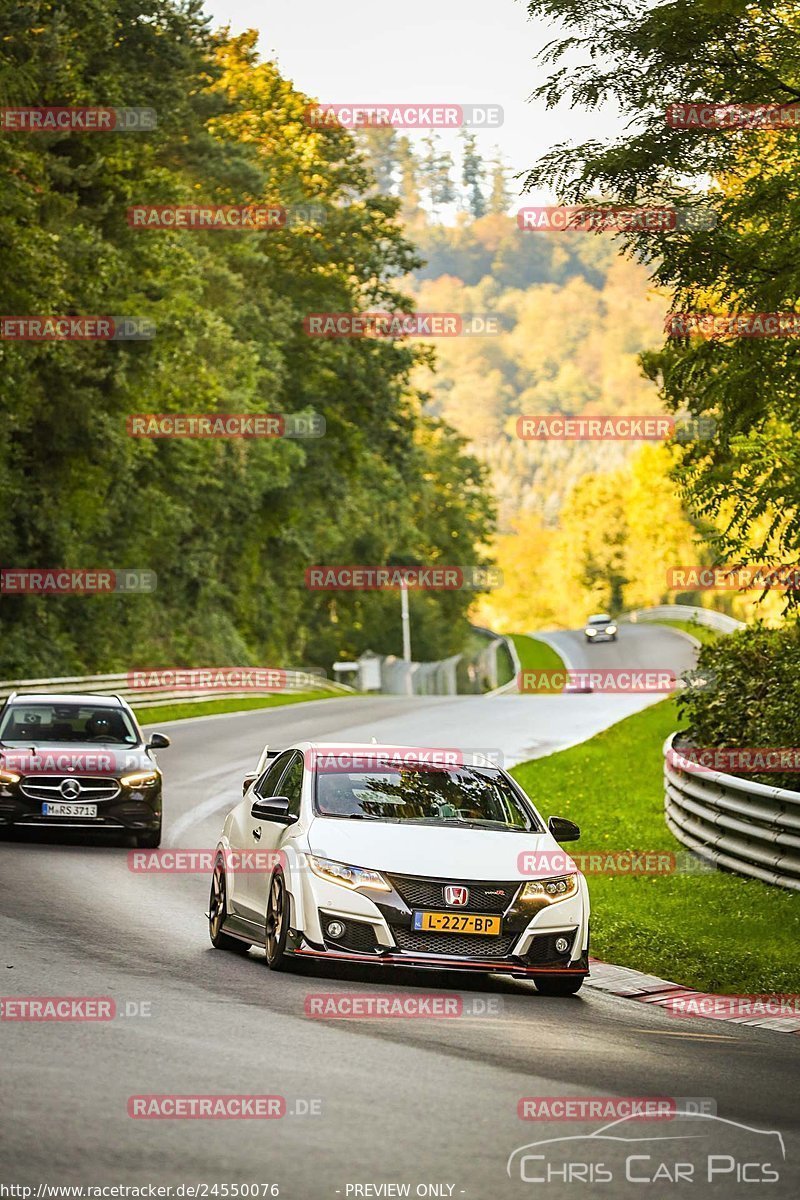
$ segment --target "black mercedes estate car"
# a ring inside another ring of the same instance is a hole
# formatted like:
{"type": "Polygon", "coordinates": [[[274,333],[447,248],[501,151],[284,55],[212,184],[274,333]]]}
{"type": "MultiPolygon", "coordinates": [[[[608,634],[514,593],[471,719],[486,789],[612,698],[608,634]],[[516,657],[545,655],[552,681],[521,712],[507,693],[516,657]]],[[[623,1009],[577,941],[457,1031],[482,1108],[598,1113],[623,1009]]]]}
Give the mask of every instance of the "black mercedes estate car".
{"type": "Polygon", "coordinates": [[[46,828],[99,829],[133,837],[138,846],[154,848],[160,844],[162,823],[162,776],[152,751],[171,744],[164,734],[154,733],[146,740],[129,705],[119,696],[92,694],[11,693],[0,710],[0,830],[46,828]]]}

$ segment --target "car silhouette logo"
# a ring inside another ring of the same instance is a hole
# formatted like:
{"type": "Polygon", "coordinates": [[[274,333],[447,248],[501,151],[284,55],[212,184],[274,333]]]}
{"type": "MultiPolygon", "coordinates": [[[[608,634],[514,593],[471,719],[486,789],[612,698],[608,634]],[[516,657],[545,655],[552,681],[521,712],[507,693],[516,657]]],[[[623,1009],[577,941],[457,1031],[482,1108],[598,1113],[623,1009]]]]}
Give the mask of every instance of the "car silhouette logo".
{"type": "Polygon", "coordinates": [[[77,779],[73,778],[65,778],[61,783],[59,789],[60,793],[64,799],[75,799],[80,795],[82,790],[81,785],[77,779]]]}
{"type": "Polygon", "coordinates": [[[467,905],[469,898],[469,892],[466,887],[449,885],[444,888],[444,900],[447,905],[455,907],[463,907],[467,905]]]}

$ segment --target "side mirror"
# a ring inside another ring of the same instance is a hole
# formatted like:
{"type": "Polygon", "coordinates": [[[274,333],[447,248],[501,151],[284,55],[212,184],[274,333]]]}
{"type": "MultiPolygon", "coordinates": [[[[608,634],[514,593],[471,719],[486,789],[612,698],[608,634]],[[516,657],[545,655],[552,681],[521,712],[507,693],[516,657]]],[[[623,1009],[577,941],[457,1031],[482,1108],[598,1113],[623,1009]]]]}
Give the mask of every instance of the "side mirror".
{"type": "Polygon", "coordinates": [[[251,808],[251,816],[256,819],[286,825],[294,824],[297,818],[289,812],[290,800],[286,797],[270,797],[265,799],[256,799],[251,808]]]}
{"type": "Polygon", "coordinates": [[[252,773],[245,776],[242,783],[242,795],[244,796],[258,777],[258,773],[252,773]]]}
{"type": "Polygon", "coordinates": [[[553,816],[548,820],[548,832],[560,843],[579,840],[581,835],[579,826],[570,820],[561,817],[553,816]]]}
{"type": "Polygon", "coordinates": [[[159,732],[155,732],[150,735],[150,738],[147,744],[147,748],[152,749],[160,749],[169,747],[171,744],[171,739],[167,736],[159,732]]]}

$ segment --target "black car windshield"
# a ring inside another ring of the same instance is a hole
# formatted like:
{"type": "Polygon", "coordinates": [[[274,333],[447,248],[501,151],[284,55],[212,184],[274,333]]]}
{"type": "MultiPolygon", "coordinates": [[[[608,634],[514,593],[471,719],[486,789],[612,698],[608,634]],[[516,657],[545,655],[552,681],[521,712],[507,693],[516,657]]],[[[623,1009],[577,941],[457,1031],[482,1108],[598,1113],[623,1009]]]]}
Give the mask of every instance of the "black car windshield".
{"type": "Polygon", "coordinates": [[[470,828],[480,827],[540,832],[538,824],[505,778],[494,768],[463,766],[436,769],[425,767],[377,768],[364,771],[318,768],[316,780],[316,811],[322,816],[329,816],[431,824],[470,828]]]}
{"type": "Polygon", "coordinates": [[[140,741],[127,713],[122,708],[102,707],[79,703],[37,702],[33,704],[16,703],[7,708],[0,724],[0,743],[8,744],[31,743],[85,743],[90,742],[127,745],[135,745],[140,741]]]}

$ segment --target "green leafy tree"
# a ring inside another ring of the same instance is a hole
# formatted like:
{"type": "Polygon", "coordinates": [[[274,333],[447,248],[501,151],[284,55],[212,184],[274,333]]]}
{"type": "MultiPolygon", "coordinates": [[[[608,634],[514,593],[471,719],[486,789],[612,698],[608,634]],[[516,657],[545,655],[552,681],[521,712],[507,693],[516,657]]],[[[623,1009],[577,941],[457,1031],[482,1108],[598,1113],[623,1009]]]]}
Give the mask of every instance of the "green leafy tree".
{"type": "Polygon", "coordinates": [[[488,203],[488,212],[500,214],[507,212],[513,198],[508,179],[508,173],[500,155],[499,149],[495,148],[495,156],[490,165],[490,189],[488,203]]]}
{"type": "MultiPolygon", "coordinates": [[[[351,134],[339,128],[312,128],[304,120],[310,100],[255,54],[256,33],[211,35],[198,5],[152,0],[75,0],[70,6],[39,0],[0,15],[0,76],[8,104],[153,106],[160,116],[154,133],[18,133],[0,138],[2,208],[0,239],[5,254],[2,311],[9,314],[128,314],[152,318],[158,333],[151,341],[99,343],[4,342],[0,432],[0,562],[23,567],[147,567],[159,576],[154,595],[85,597],[1,596],[0,660],[4,677],[160,665],[236,662],[324,665],[358,642],[383,652],[385,595],[336,596],[336,623],[327,637],[331,596],[306,589],[305,568],[316,563],[382,563],[397,551],[451,562],[454,530],[463,530],[465,560],[480,559],[491,532],[491,506],[479,486],[460,491],[453,480],[478,478],[478,468],[451,434],[425,420],[409,377],[422,352],[403,340],[309,338],[303,316],[320,311],[404,310],[410,304],[398,284],[420,262],[400,229],[398,199],[376,193],[375,178],[351,134]],[[320,413],[327,422],[326,437],[316,440],[139,440],[126,434],[129,414],[151,412],[320,413]],[[128,205],[282,203],[293,219],[266,234],[132,229],[125,218],[128,205]],[[447,532],[439,516],[445,509],[454,523],[447,532]],[[436,437],[450,439],[446,461],[436,437]]],[[[473,595],[427,595],[415,649],[428,658],[468,635],[466,617],[473,595]]]]}
{"type": "Polygon", "coordinates": [[[483,189],[485,177],[485,169],[483,160],[477,148],[477,137],[463,129],[461,135],[463,144],[462,159],[462,184],[468,209],[474,218],[478,218],[484,215],[487,210],[483,189]]]}
{"type": "Polygon", "coordinates": [[[453,159],[450,153],[441,149],[438,136],[433,134],[421,139],[426,152],[419,160],[419,168],[431,209],[434,214],[441,206],[454,202],[456,198],[456,190],[452,179],[453,159]]]}

